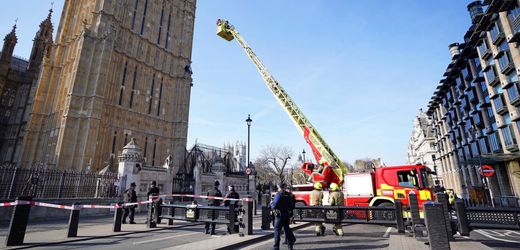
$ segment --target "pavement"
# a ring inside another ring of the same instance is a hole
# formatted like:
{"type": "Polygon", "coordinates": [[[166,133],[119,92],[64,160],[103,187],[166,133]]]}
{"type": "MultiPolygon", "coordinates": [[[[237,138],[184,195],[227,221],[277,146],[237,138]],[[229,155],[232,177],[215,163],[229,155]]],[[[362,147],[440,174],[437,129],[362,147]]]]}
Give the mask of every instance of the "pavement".
{"type": "MultiPolygon", "coordinates": [[[[187,249],[191,250],[200,249],[271,249],[273,242],[273,230],[260,230],[260,216],[254,217],[254,235],[241,237],[237,234],[227,234],[225,225],[217,225],[216,235],[211,236],[204,234],[204,224],[198,223],[175,221],[173,226],[169,226],[164,223],[153,229],[146,228],[145,221],[145,214],[137,214],[135,225],[122,224],[122,232],[112,233],[112,216],[80,217],[78,237],[66,238],[67,220],[44,221],[34,222],[28,225],[24,245],[6,249],[22,249],[26,248],[47,249],[120,249],[128,250],[133,249],[187,249]]],[[[332,233],[330,224],[326,224],[327,230],[325,236],[317,237],[314,232],[314,226],[308,223],[299,223],[291,226],[298,228],[294,231],[297,241],[293,249],[395,249],[399,250],[410,249],[429,249],[428,245],[404,234],[398,234],[394,228],[378,225],[356,224],[344,224],[345,236],[339,237],[332,233]]],[[[472,231],[470,237],[463,237],[457,236],[455,241],[451,241],[451,249],[520,249],[520,231],[504,230],[485,230],[481,229],[472,231]]],[[[0,228],[0,245],[4,245],[8,225],[2,224],[0,228]]],[[[281,249],[287,249],[286,245],[281,245],[281,249]]]]}

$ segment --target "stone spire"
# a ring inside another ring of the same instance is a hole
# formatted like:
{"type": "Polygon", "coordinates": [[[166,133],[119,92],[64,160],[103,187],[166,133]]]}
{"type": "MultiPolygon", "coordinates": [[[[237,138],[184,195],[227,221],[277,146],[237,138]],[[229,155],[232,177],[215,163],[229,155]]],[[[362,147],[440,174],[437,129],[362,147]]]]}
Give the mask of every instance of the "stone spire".
{"type": "Polygon", "coordinates": [[[53,10],[49,8],[49,12],[47,18],[42,21],[39,26],[39,30],[37,32],[33,41],[33,47],[31,53],[29,61],[29,70],[39,70],[45,56],[49,56],[50,51],[53,41],[52,37],[53,33],[53,26],[51,20],[53,10]]]}
{"type": "Polygon", "coordinates": [[[2,53],[0,57],[0,61],[3,62],[8,62],[10,63],[17,40],[16,31],[16,20],[13,26],[12,31],[5,36],[4,40],[4,44],[2,49],[2,53]]]}

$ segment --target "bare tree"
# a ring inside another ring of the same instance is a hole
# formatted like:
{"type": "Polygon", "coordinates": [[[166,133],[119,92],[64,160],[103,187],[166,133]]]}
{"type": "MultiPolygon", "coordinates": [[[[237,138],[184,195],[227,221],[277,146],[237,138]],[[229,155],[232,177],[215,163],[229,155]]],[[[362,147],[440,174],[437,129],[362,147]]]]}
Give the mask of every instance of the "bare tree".
{"type": "Polygon", "coordinates": [[[292,150],[285,146],[276,146],[272,145],[264,148],[260,151],[260,156],[257,160],[257,162],[261,162],[263,166],[264,165],[269,169],[275,173],[279,181],[286,181],[289,179],[284,177],[286,167],[288,166],[289,161],[293,155],[292,150]]]}

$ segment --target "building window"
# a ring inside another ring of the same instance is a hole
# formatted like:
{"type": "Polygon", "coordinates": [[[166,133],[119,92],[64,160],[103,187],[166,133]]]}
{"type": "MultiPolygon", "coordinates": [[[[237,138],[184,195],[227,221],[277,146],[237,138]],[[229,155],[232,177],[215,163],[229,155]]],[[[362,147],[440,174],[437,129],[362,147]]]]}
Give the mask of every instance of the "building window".
{"type": "Polygon", "coordinates": [[[492,66],[486,71],[485,72],[486,77],[488,84],[493,85],[493,84],[497,79],[495,66],[494,65],[490,65],[492,66]]]}
{"type": "Polygon", "coordinates": [[[508,18],[512,28],[514,34],[520,31],[520,18],[518,18],[520,14],[520,8],[518,7],[508,11],[508,18]]]}
{"type": "Polygon", "coordinates": [[[161,78],[159,93],[158,101],[157,112],[157,116],[161,115],[160,114],[161,100],[162,96],[163,84],[163,78],[161,78]]]}
{"type": "Polygon", "coordinates": [[[467,66],[463,68],[462,68],[461,72],[464,79],[468,79],[469,75],[470,77],[469,71],[467,66]]]}
{"type": "Polygon", "coordinates": [[[481,58],[485,58],[486,56],[490,54],[489,46],[487,44],[486,38],[485,40],[484,38],[478,46],[478,49],[480,53],[481,58]]]}
{"type": "Polygon", "coordinates": [[[489,152],[489,145],[487,141],[487,139],[488,138],[484,137],[480,139],[479,140],[479,147],[482,154],[485,154],[489,152]]]}
{"type": "Polygon", "coordinates": [[[125,132],[124,143],[123,147],[127,145],[128,139],[128,134],[126,133],[125,132]]]}
{"type": "Polygon", "coordinates": [[[141,26],[140,35],[143,35],[144,33],[145,22],[146,18],[147,10],[148,0],[145,0],[145,2],[143,14],[141,26]]]}
{"type": "Polygon", "coordinates": [[[489,135],[489,139],[491,150],[494,152],[500,152],[501,150],[501,145],[499,141],[499,138],[497,132],[493,132],[493,133],[489,135]]]}
{"type": "Polygon", "coordinates": [[[131,94],[130,99],[129,107],[131,110],[133,103],[133,99],[135,90],[135,86],[137,74],[137,66],[135,66],[133,78],[131,94]]]}
{"type": "Polygon", "coordinates": [[[513,129],[511,125],[509,125],[507,126],[501,129],[501,130],[504,140],[505,146],[508,147],[514,145],[516,145],[516,139],[514,135],[513,129]]]}
{"type": "Polygon", "coordinates": [[[163,20],[164,12],[164,4],[161,10],[161,14],[159,23],[159,27],[157,40],[157,44],[160,45],[162,29],[163,20]]]}
{"type": "Polygon", "coordinates": [[[502,37],[503,39],[503,31],[499,20],[497,20],[493,25],[490,31],[489,31],[491,39],[494,44],[498,42],[502,37]]]}
{"type": "Polygon", "coordinates": [[[154,139],[153,153],[152,156],[152,166],[155,166],[156,148],[157,146],[157,139],[154,139]]]}
{"type": "Polygon", "coordinates": [[[153,74],[152,83],[150,91],[149,103],[148,110],[148,114],[151,114],[152,105],[153,101],[153,96],[155,80],[155,74],[153,74]]]}
{"type": "Polygon", "coordinates": [[[112,143],[112,147],[111,152],[113,154],[115,153],[115,149],[117,136],[117,131],[114,131],[113,139],[112,143]]]}
{"type": "Polygon", "coordinates": [[[123,75],[120,89],[120,93],[119,98],[118,105],[122,105],[122,101],[124,90],[125,83],[127,70],[128,62],[125,62],[123,73],[123,75]]]}
{"type": "Polygon", "coordinates": [[[171,18],[171,10],[168,16],[167,30],[166,35],[165,47],[167,50],[169,42],[170,38],[170,34],[171,18]]]}
{"type": "Polygon", "coordinates": [[[144,148],[144,153],[143,154],[145,158],[147,154],[147,147],[148,141],[148,137],[145,137],[144,148]]]}
{"type": "Polygon", "coordinates": [[[503,41],[498,47],[499,51],[498,63],[501,71],[504,74],[506,70],[511,69],[514,67],[513,61],[509,50],[509,46],[507,41],[503,41]]]}
{"type": "Polygon", "coordinates": [[[504,141],[506,146],[507,147],[518,144],[517,143],[516,138],[514,132],[510,115],[508,114],[510,113],[507,113],[503,115],[504,123],[508,125],[506,126],[508,127],[502,128],[502,132],[504,137],[504,141]]]}
{"type": "Polygon", "coordinates": [[[513,102],[517,100],[520,96],[520,94],[518,89],[518,85],[517,83],[513,83],[513,85],[508,88],[507,87],[507,91],[510,102],[513,102]]]}
{"type": "Polygon", "coordinates": [[[132,17],[131,26],[132,31],[135,27],[135,23],[137,11],[138,5],[139,0],[135,0],[134,8],[132,17]]]}
{"type": "Polygon", "coordinates": [[[502,109],[505,108],[503,97],[503,95],[501,95],[497,96],[497,97],[493,99],[494,105],[495,103],[495,108],[497,111],[497,112],[502,109]]]}

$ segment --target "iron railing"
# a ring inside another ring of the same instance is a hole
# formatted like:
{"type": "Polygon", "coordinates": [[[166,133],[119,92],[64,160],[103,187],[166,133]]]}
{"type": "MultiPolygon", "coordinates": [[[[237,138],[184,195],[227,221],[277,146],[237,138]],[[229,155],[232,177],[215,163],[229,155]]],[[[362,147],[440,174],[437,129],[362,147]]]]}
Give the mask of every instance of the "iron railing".
{"type": "Polygon", "coordinates": [[[85,171],[80,172],[35,168],[15,168],[7,166],[0,166],[0,200],[12,200],[19,196],[31,196],[35,198],[110,198],[122,196],[126,182],[126,176],[122,177],[115,173],[108,173],[100,174],[95,172],[85,171]]]}

